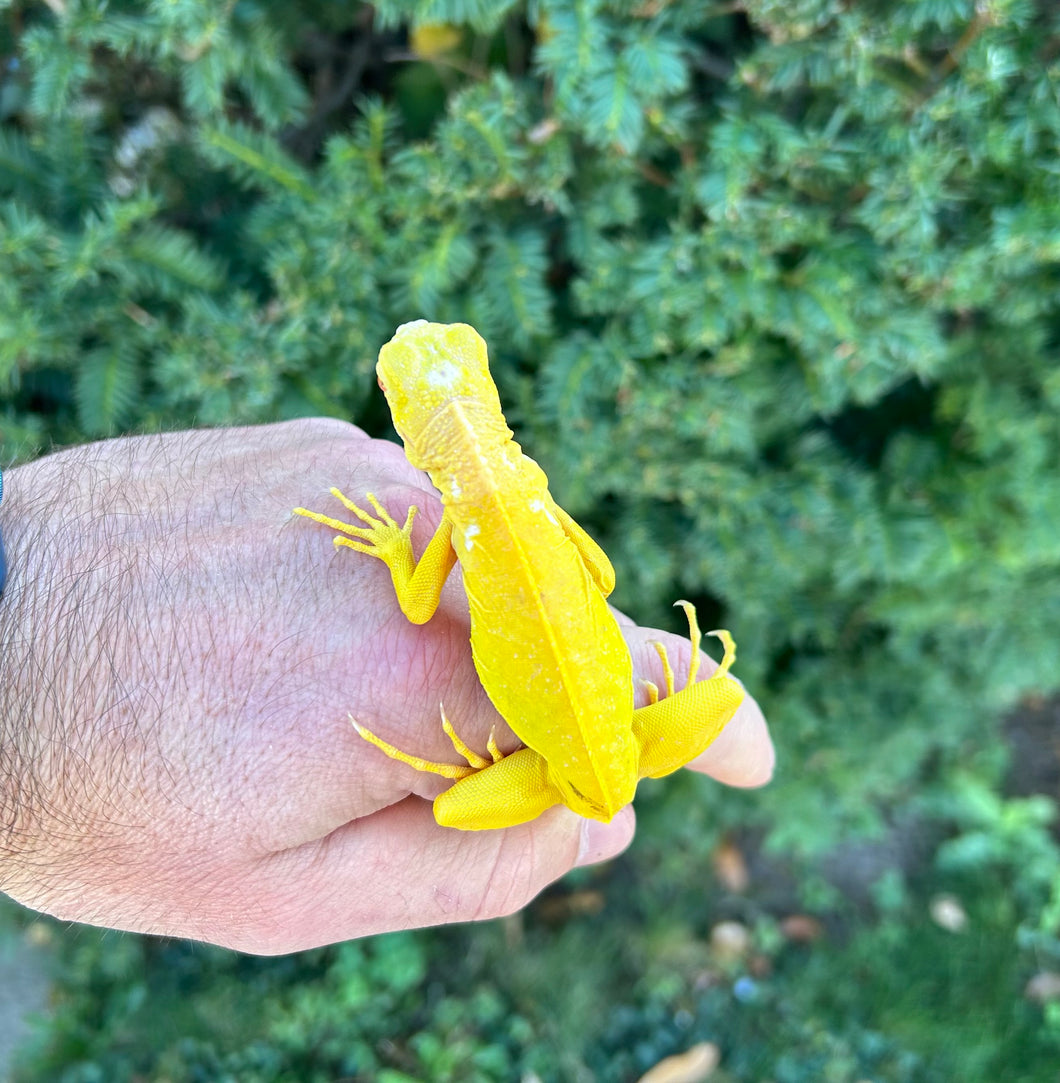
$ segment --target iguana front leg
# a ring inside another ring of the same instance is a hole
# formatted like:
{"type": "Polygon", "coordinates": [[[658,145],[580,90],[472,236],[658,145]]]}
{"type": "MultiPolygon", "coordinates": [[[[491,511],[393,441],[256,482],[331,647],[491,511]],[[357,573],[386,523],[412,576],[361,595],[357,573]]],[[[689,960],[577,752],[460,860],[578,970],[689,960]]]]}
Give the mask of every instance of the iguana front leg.
{"type": "Polygon", "coordinates": [[[561,507],[553,501],[551,505],[551,509],[566,535],[578,551],[586,568],[604,597],[608,597],[615,587],[615,573],[611,562],[602,549],[574,519],[561,507]]]}
{"type": "Polygon", "coordinates": [[[330,492],[365,525],[359,526],[299,507],[294,512],[341,532],[334,539],[334,544],[372,555],[383,561],[389,569],[400,608],[410,622],[423,625],[435,614],[442,588],[457,559],[451,543],[452,523],[446,513],[419,561],[415,560],[411,540],[412,525],[418,510],[416,506],[410,506],[404,525],[399,526],[372,493],[365,495],[376,514],[365,511],[335,487],[330,492]]]}

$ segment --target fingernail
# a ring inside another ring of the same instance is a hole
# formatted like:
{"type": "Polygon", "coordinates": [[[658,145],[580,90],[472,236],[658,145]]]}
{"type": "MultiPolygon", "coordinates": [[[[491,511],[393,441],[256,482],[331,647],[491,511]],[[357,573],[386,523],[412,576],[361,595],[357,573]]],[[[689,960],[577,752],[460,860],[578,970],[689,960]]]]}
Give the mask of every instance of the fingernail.
{"type": "Polygon", "coordinates": [[[626,849],[633,837],[635,829],[635,819],[631,808],[627,807],[616,814],[612,820],[607,823],[586,819],[582,821],[581,836],[579,850],[575,865],[577,867],[598,863],[616,856],[626,849]]]}

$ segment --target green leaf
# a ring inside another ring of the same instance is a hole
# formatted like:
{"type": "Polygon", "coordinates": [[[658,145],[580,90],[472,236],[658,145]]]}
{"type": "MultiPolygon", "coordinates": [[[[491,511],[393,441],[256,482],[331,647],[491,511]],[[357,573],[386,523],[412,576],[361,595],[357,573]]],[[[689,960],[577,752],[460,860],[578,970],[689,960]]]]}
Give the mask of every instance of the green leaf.
{"type": "Polygon", "coordinates": [[[316,199],[316,191],[309,175],[287,154],[272,137],[255,131],[242,124],[235,123],[205,128],[201,135],[201,146],[206,157],[226,169],[242,183],[249,187],[287,191],[309,201],[316,199]]]}
{"type": "Polygon", "coordinates": [[[102,436],[114,433],[129,420],[134,406],[140,398],[139,366],[131,352],[118,348],[103,348],[86,353],[75,372],[74,391],[79,423],[85,432],[93,436],[102,436]]]}

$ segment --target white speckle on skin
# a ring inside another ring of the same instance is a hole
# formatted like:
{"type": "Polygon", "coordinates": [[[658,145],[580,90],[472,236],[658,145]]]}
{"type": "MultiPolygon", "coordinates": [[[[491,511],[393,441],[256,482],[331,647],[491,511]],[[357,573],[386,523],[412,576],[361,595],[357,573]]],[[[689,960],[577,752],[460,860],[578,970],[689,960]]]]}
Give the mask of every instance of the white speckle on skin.
{"type": "Polygon", "coordinates": [[[418,319],[401,324],[396,330],[394,334],[395,338],[410,332],[415,329],[428,323],[427,319],[418,319]]]}
{"type": "Polygon", "coordinates": [[[456,477],[451,475],[449,488],[451,497],[454,499],[459,499],[462,494],[462,490],[456,477]]]}
{"type": "Polygon", "coordinates": [[[474,543],[474,539],[480,532],[480,527],[473,523],[468,525],[464,533],[464,542],[465,550],[470,551],[473,547],[474,543]]]}
{"type": "Polygon", "coordinates": [[[441,363],[426,372],[424,378],[427,385],[434,389],[450,387],[459,377],[460,373],[458,368],[450,363],[441,363]]]}
{"type": "Polygon", "coordinates": [[[543,512],[551,524],[557,526],[559,525],[557,520],[542,500],[532,500],[529,505],[531,512],[543,512]]]}

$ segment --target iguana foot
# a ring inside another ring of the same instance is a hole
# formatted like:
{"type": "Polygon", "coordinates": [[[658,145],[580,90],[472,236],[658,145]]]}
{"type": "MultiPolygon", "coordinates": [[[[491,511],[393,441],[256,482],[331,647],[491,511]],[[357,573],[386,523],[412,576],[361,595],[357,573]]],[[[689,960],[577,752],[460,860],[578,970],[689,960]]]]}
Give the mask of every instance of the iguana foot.
{"type": "MultiPolygon", "coordinates": [[[[700,646],[702,637],[693,603],[680,599],[675,605],[683,608],[689,627],[689,636],[692,650],[689,673],[684,687],[687,688],[695,684],[700,662],[700,646]]],[[[716,679],[724,677],[735,660],[735,644],[728,630],[719,629],[706,633],[721,639],[724,649],[723,658],[718,668],[710,679],[716,679]]],[[[656,640],[653,644],[662,663],[667,697],[675,695],[676,691],[674,675],[665,646],[656,640]]],[[[658,685],[646,680],[641,683],[646,687],[649,697],[649,704],[654,704],[660,700],[658,685]]]]}
{"type": "Polygon", "coordinates": [[[407,753],[380,738],[351,717],[350,721],[360,736],[391,758],[407,764],[420,771],[437,774],[449,779],[462,779],[501,761],[504,757],[496,742],[495,728],[491,728],[487,748],[491,758],[487,759],[477,753],[461,739],[445,715],[444,708],[440,708],[443,729],[458,755],[464,758],[466,765],[433,762],[407,753]]]}
{"type": "Polygon", "coordinates": [[[416,506],[410,507],[404,525],[400,527],[371,492],[365,496],[376,514],[372,515],[347,497],[338,489],[333,487],[330,492],[366,526],[359,526],[300,507],[293,509],[295,513],[320,523],[340,532],[334,539],[335,546],[343,546],[378,557],[390,566],[403,561],[412,562],[411,529],[418,510],[416,506]]]}

